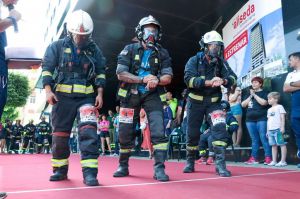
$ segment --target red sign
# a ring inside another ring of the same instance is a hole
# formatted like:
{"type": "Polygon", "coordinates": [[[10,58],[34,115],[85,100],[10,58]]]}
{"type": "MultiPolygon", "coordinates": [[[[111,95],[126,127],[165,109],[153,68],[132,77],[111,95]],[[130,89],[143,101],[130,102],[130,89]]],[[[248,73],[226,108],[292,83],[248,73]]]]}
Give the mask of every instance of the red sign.
{"type": "Polygon", "coordinates": [[[224,56],[226,60],[228,59],[243,47],[247,45],[248,43],[248,35],[247,30],[245,31],[237,38],[226,48],[225,47],[224,56]]]}

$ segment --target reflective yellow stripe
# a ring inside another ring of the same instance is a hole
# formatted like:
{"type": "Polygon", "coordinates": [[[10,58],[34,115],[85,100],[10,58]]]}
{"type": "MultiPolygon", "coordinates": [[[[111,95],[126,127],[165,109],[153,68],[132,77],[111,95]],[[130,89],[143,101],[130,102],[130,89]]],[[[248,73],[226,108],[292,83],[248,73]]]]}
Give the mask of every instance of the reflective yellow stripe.
{"type": "Polygon", "coordinates": [[[165,94],[161,94],[160,97],[161,101],[164,102],[168,99],[166,99],[166,94],[164,93],[165,94]]]}
{"type": "Polygon", "coordinates": [[[64,51],[64,53],[66,53],[70,54],[71,53],[71,49],[70,48],[66,48],[64,51]]]}
{"type": "Polygon", "coordinates": [[[212,99],[211,97],[211,102],[217,102],[219,99],[219,97],[213,97],[212,99]]]}
{"type": "Polygon", "coordinates": [[[106,79],[106,78],[105,74],[100,74],[95,77],[97,78],[106,79]]]}
{"type": "Polygon", "coordinates": [[[233,85],[236,84],[236,78],[234,76],[230,75],[229,78],[231,78],[233,81],[233,85]]]}
{"type": "Polygon", "coordinates": [[[131,149],[120,149],[120,153],[130,153],[131,151],[131,149]]]}
{"type": "MultiPolygon", "coordinates": [[[[203,101],[204,97],[202,96],[197,95],[192,93],[189,93],[189,97],[195,100],[202,101],[203,101]]],[[[219,97],[213,97],[212,99],[211,97],[211,102],[217,102],[219,99],[219,97]]]]}
{"type": "Polygon", "coordinates": [[[186,146],[186,150],[193,151],[197,151],[198,150],[198,146],[186,146]]]}
{"type": "Polygon", "coordinates": [[[154,150],[167,150],[168,143],[163,143],[159,144],[153,145],[154,150]]]}
{"type": "Polygon", "coordinates": [[[71,93],[72,91],[72,86],[71,85],[61,84],[57,84],[56,91],[60,92],[71,93]]]}
{"type": "Polygon", "coordinates": [[[205,79],[205,76],[200,76],[201,79],[205,79]]]}
{"type": "Polygon", "coordinates": [[[231,125],[238,125],[238,122],[233,122],[231,123],[229,124],[231,125]]]}
{"type": "Polygon", "coordinates": [[[60,167],[68,165],[68,159],[51,159],[51,163],[52,167],[60,167]]]}
{"type": "Polygon", "coordinates": [[[75,84],[73,86],[73,92],[76,93],[85,93],[86,87],[87,86],[75,84]]]}
{"type": "Polygon", "coordinates": [[[158,64],[158,60],[159,59],[155,58],[155,64],[158,64]]]}
{"type": "Polygon", "coordinates": [[[118,95],[122,97],[126,97],[128,91],[124,89],[120,88],[118,92],[118,95]]]}
{"type": "Polygon", "coordinates": [[[195,78],[196,77],[192,77],[189,81],[189,88],[193,88],[193,82],[195,78]]]}
{"type": "Polygon", "coordinates": [[[94,92],[93,86],[91,85],[87,87],[85,85],[81,85],[75,84],[73,86],[73,91],[74,93],[78,93],[89,94],[94,92]]]}
{"type": "Polygon", "coordinates": [[[135,56],[134,60],[140,60],[140,56],[138,54],[136,55],[135,56]]]}
{"type": "Polygon", "coordinates": [[[203,101],[203,96],[196,95],[192,93],[189,93],[189,97],[191,97],[191,98],[196,100],[203,101]]]}
{"type": "Polygon", "coordinates": [[[94,89],[92,85],[91,85],[87,87],[86,88],[86,92],[85,93],[87,94],[94,93],[94,89]]]}
{"type": "Polygon", "coordinates": [[[227,143],[223,141],[214,141],[212,142],[213,146],[225,146],[226,148],[227,144],[227,143]]]}
{"type": "Polygon", "coordinates": [[[81,164],[83,168],[98,168],[98,160],[96,159],[87,159],[85,160],[81,160],[81,164]]]}
{"type": "Polygon", "coordinates": [[[206,154],[206,150],[201,150],[199,151],[200,155],[205,155],[206,154]]]}
{"type": "Polygon", "coordinates": [[[53,77],[52,76],[52,73],[48,71],[43,71],[42,73],[42,77],[49,76],[53,77]]]}

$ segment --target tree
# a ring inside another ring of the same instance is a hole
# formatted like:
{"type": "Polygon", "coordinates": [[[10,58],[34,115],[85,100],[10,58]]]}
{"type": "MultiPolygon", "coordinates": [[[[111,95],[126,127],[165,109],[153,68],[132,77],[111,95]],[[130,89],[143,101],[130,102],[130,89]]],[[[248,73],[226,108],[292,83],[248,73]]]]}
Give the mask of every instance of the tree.
{"type": "Polygon", "coordinates": [[[7,103],[5,107],[2,119],[10,118],[9,119],[13,120],[17,118],[18,114],[16,110],[17,107],[21,107],[25,105],[27,99],[30,94],[30,92],[29,81],[27,77],[20,74],[13,73],[9,73],[8,90],[8,96],[7,103]]]}

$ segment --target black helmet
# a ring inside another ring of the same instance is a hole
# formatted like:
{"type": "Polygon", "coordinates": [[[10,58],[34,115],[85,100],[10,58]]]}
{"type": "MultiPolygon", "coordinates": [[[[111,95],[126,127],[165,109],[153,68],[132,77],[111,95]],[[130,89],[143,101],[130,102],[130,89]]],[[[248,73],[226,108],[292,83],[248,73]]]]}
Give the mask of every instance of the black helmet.
{"type": "Polygon", "coordinates": [[[223,110],[226,110],[224,111],[228,112],[232,109],[230,109],[230,105],[228,101],[222,100],[220,103],[221,106],[223,110]]]}
{"type": "Polygon", "coordinates": [[[148,15],[150,16],[145,17],[140,20],[138,25],[136,26],[135,31],[137,38],[141,41],[143,40],[143,36],[144,32],[143,33],[143,28],[145,25],[149,25],[152,24],[157,26],[158,28],[158,36],[157,40],[158,42],[161,38],[162,34],[161,29],[162,29],[160,24],[152,15],[148,15]]]}

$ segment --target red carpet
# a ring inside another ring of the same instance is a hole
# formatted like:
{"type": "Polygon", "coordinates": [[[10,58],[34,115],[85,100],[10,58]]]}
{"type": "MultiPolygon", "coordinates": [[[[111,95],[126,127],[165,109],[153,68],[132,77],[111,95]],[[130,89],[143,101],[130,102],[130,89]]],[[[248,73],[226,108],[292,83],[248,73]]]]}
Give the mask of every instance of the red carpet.
{"type": "Polygon", "coordinates": [[[101,186],[97,187],[86,187],[82,182],[82,175],[80,165],[80,159],[78,155],[71,155],[70,162],[69,180],[61,182],[49,182],[48,179],[51,174],[50,159],[51,155],[0,155],[0,191],[6,191],[9,195],[8,199],[32,199],[39,198],[48,199],[52,198],[57,199],[67,198],[78,199],[92,198],[119,199],[158,199],[169,198],[176,199],[183,198],[187,199],[200,198],[211,199],[209,198],[236,199],[254,199],[274,199],[278,198],[282,199],[299,198],[300,194],[299,184],[300,172],[274,169],[270,169],[239,167],[229,167],[233,174],[233,178],[221,178],[215,175],[214,170],[214,166],[196,165],[197,172],[192,174],[182,174],[184,163],[172,162],[166,162],[167,169],[166,170],[170,177],[171,181],[166,183],[160,183],[152,178],[153,175],[152,160],[130,159],[130,176],[123,178],[113,178],[112,175],[118,165],[118,159],[113,157],[99,157],[99,172],[98,176],[101,186]]]}

